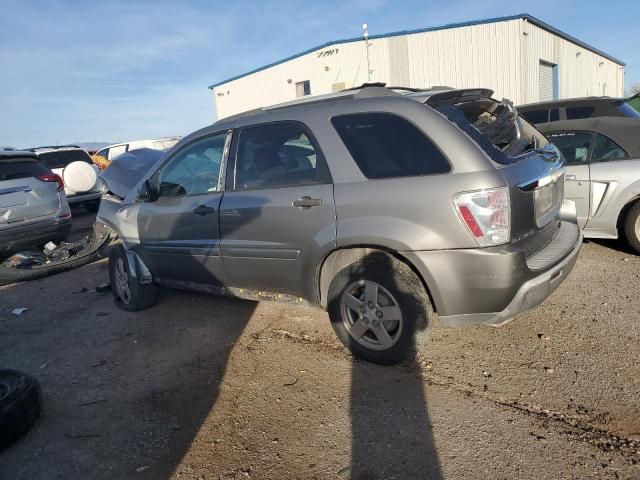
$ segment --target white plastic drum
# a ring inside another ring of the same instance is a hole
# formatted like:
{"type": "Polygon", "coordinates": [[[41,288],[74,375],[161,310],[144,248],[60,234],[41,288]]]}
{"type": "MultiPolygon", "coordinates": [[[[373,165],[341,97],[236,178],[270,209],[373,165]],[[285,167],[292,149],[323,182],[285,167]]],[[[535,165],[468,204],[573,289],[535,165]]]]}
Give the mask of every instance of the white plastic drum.
{"type": "Polygon", "coordinates": [[[97,180],[97,173],[93,166],[83,161],[77,161],[71,163],[64,168],[62,175],[66,189],[67,189],[74,193],[86,192],[93,189],[97,180]]]}

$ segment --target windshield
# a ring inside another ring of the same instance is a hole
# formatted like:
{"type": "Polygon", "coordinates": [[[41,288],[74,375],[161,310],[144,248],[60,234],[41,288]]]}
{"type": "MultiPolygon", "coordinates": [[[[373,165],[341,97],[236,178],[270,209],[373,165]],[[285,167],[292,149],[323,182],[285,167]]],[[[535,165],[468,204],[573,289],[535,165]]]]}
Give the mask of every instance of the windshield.
{"type": "Polygon", "coordinates": [[[82,161],[91,164],[93,163],[87,153],[83,150],[59,150],[55,151],[38,153],[38,155],[49,168],[64,168],[69,164],[76,161],[82,161]]]}

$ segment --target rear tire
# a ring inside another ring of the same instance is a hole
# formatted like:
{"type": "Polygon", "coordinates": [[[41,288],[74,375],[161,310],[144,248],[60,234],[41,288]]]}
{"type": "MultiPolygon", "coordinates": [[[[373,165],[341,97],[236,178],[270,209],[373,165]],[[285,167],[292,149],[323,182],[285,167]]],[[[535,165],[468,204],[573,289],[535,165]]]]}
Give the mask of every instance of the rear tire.
{"type": "Polygon", "coordinates": [[[640,202],[639,200],[628,212],[625,219],[624,230],[625,236],[630,246],[638,253],[640,253],[640,202]]]}
{"type": "Polygon", "coordinates": [[[382,252],[376,252],[342,269],[332,280],[328,294],[328,311],[334,331],[343,344],[354,354],[370,362],[386,365],[398,363],[414,355],[423,344],[426,328],[434,315],[430,300],[419,278],[408,265],[382,252]]]}
{"type": "Polygon", "coordinates": [[[140,311],[151,307],[156,303],[157,295],[157,286],[152,283],[148,284],[141,284],[135,279],[131,277],[128,263],[125,251],[122,245],[113,245],[109,254],[109,272],[112,291],[117,305],[124,310],[129,311],[140,311]]]}
{"type": "Polygon", "coordinates": [[[0,370],[0,451],[4,450],[28,432],[41,414],[41,391],[39,383],[35,378],[14,370],[0,370]]]}
{"type": "Polygon", "coordinates": [[[100,205],[100,200],[94,200],[85,202],[84,201],[84,205],[87,211],[91,213],[97,213],[99,209],[100,205]]]}

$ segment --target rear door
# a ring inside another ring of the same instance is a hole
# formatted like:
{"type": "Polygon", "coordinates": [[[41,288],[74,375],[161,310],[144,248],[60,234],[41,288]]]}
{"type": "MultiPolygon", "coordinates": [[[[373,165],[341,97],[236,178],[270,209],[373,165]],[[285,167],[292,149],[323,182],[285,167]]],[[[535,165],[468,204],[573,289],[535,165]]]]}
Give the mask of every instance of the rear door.
{"type": "Polygon", "coordinates": [[[575,202],[576,206],[578,224],[584,229],[590,215],[591,201],[591,187],[589,161],[592,149],[593,133],[584,131],[560,131],[556,132],[547,132],[546,137],[559,148],[566,160],[564,198],[575,202]]]}
{"type": "Polygon", "coordinates": [[[223,284],[226,279],[219,248],[220,238],[218,215],[222,194],[220,186],[220,171],[230,138],[230,133],[223,132],[202,138],[187,144],[173,154],[155,174],[154,181],[158,186],[159,196],[156,201],[143,203],[138,214],[138,226],[143,256],[155,278],[169,282],[191,282],[200,284],[217,285],[223,284]]]}
{"type": "Polygon", "coordinates": [[[48,175],[52,172],[35,158],[27,157],[7,159],[0,159],[0,226],[8,226],[20,222],[56,217],[60,209],[60,197],[57,191],[58,186],[57,182],[47,182],[37,179],[38,176],[48,175]]]}
{"type": "Polygon", "coordinates": [[[241,129],[232,149],[234,160],[233,167],[228,170],[227,187],[222,201],[220,219],[223,261],[232,286],[308,297],[308,287],[313,281],[320,253],[328,244],[335,245],[336,222],[332,183],[321,151],[307,128],[298,122],[280,122],[241,129]]]}

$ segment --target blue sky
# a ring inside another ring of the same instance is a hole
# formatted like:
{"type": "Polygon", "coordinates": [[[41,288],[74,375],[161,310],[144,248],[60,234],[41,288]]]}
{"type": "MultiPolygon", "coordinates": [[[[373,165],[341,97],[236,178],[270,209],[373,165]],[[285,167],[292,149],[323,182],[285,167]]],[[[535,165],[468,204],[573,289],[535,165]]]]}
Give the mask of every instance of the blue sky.
{"type": "Polygon", "coordinates": [[[184,135],[215,120],[213,99],[207,85],[334,39],[360,36],[362,22],[368,22],[370,34],[375,34],[520,13],[528,13],[626,62],[625,86],[640,82],[640,43],[638,36],[640,4],[637,0],[601,2],[592,0],[576,1],[541,0],[516,2],[503,0],[451,0],[447,2],[375,0],[274,1],[252,2],[117,0],[90,1],[70,0],[2,0],[0,22],[0,145],[26,146],[79,141],[119,141],[168,135],[184,135]]]}

